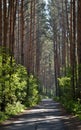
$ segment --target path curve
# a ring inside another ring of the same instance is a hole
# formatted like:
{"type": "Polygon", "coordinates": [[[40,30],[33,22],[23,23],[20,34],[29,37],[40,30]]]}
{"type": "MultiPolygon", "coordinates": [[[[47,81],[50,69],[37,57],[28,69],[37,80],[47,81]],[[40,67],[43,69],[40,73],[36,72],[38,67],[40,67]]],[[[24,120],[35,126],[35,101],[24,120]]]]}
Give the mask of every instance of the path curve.
{"type": "Polygon", "coordinates": [[[24,113],[19,115],[15,117],[10,120],[6,121],[3,125],[0,126],[0,130],[81,130],[81,122],[76,118],[72,116],[65,113],[65,112],[59,103],[54,101],[51,99],[43,99],[40,104],[35,107],[34,108],[30,110],[26,110],[24,113]]]}

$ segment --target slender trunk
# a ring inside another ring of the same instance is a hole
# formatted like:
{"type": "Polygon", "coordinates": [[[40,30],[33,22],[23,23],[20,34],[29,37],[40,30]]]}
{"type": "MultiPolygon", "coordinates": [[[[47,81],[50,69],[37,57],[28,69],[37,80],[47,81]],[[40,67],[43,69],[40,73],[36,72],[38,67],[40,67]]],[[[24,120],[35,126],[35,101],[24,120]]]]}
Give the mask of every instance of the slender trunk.
{"type": "Polygon", "coordinates": [[[21,64],[24,65],[24,54],[23,50],[24,38],[24,19],[23,12],[24,14],[23,9],[23,0],[21,2],[21,64]]]}
{"type": "Polygon", "coordinates": [[[2,0],[0,0],[0,46],[2,46],[2,0]]]}
{"type": "Polygon", "coordinates": [[[78,85],[79,95],[78,95],[80,99],[81,97],[81,1],[79,0],[78,3],[78,18],[77,27],[78,25],[77,29],[78,33],[77,37],[78,39],[77,38],[78,43],[77,47],[78,55],[78,85]]]}

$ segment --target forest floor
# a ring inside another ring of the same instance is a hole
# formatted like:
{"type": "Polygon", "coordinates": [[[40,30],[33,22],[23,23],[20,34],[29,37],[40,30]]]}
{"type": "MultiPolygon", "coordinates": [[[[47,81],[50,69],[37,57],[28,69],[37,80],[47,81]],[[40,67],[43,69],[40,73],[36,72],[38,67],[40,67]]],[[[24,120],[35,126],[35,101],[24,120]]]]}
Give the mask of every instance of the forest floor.
{"type": "Polygon", "coordinates": [[[81,130],[81,121],[76,117],[67,113],[61,105],[60,103],[56,102],[51,99],[43,99],[40,104],[33,108],[29,110],[26,110],[22,113],[6,121],[2,124],[0,126],[0,130],[81,130]]]}

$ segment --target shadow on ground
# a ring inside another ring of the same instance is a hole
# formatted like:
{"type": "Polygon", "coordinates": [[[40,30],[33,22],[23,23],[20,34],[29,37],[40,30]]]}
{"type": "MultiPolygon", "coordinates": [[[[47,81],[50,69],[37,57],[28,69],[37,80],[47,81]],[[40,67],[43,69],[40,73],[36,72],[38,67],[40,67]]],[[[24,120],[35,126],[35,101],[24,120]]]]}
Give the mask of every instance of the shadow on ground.
{"type": "Polygon", "coordinates": [[[28,111],[27,109],[22,115],[16,116],[10,120],[6,122],[2,125],[0,126],[0,130],[81,130],[81,122],[76,118],[65,113],[61,107],[60,103],[54,102],[51,100],[43,100],[41,103],[32,109],[28,111]]]}

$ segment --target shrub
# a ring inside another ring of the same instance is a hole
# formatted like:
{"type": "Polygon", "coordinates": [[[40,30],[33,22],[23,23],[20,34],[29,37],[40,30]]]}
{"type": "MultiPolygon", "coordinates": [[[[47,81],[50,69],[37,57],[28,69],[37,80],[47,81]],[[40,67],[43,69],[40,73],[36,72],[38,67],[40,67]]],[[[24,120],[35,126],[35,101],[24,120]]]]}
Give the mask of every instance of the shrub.
{"type": "Polygon", "coordinates": [[[62,96],[68,99],[71,99],[72,95],[71,94],[71,87],[70,82],[71,84],[71,78],[69,77],[61,77],[63,78],[58,78],[60,91],[60,96],[62,96]]]}
{"type": "Polygon", "coordinates": [[[27,71],[25,67],[19,64],[17,65],[15,60],[13,56],[9,54],[9,51],[5,52],[7,51],[3,48],[2,49],[0,48],[1,52],[0,50],[0,100],[1,98],[0,103],[0,110],[5,112],[3,113],[1,112],[0,114],[0,118],[1,120],[5,119],[6,115],[13,115],[16,114],[24,109],[24,105],[21,104],[27,103],[25,104],[28,106],[33,106],[37,103],[38,103],[40,99],[38,85],[39,87],[39,83],[37,79],[38,78],[35,78],[32,74],[28,76],[27,71]],[[29,83],[27,82],[28,80],[29,82],[29,83]],[[28,88],[29,85],[29,90],[28,88]],[[6,111],[6,114],[5,113],[6,111]]]}
{"type": "Polygon", "coordinates": [[[8,103],[9,104],[14,104],[14,102],[19,101],[23,102],[24,101],[26,96],[27,80],[27,71],[25,67],[21,65],[17,65],[13,57],[12,56],[12,60],[11,62],[11,57],[7,52],[6,54],[3,50],[1,54],[0,52],[0,100],[1,98],[0,103],[0,108],[1,110],[1,105],[3,102],[4,106],[4,110],[8,103]],[[6,57],[3,59],[3,55],[4,56],[6,57]],[[3,61],[4,60],[4,64],[3,61]]]}
{"type": "Polygon", "coordinates": [[[27,87],[29,87],[28,91],[29,89],[28,96],[28,97],[26,105],[29,106],[33,106],[38,102],[39,98],[38,87],[38,83],[36,78],[32,75],[30,75],[29,78],[29,86],[27,87]]]}
{"type": "Polygon", "coordinates": [[[24,102],[26,96],[27,82],[27,71],[25,67],[21,65],[17,65],[14,72],[11,77],[11,84],[12,88],[16,89],[14,90],[17,101],[20,100],[18,101],[24,102]]]}
{"type": "Polygon", "coordinates": [[[7,104],[6,110],[6,114],[9,115],[14,115],[18,113],[23,111],[25,107],[23,106],[25,105],[23,105],[19,102],[12,104],[7,104]]]}
{"type": "Polygon", "coordinates": [[[0,112],[0,123],[7,119],[8,119],[8,114],[7,116],[4,112],[0,112]]]}

